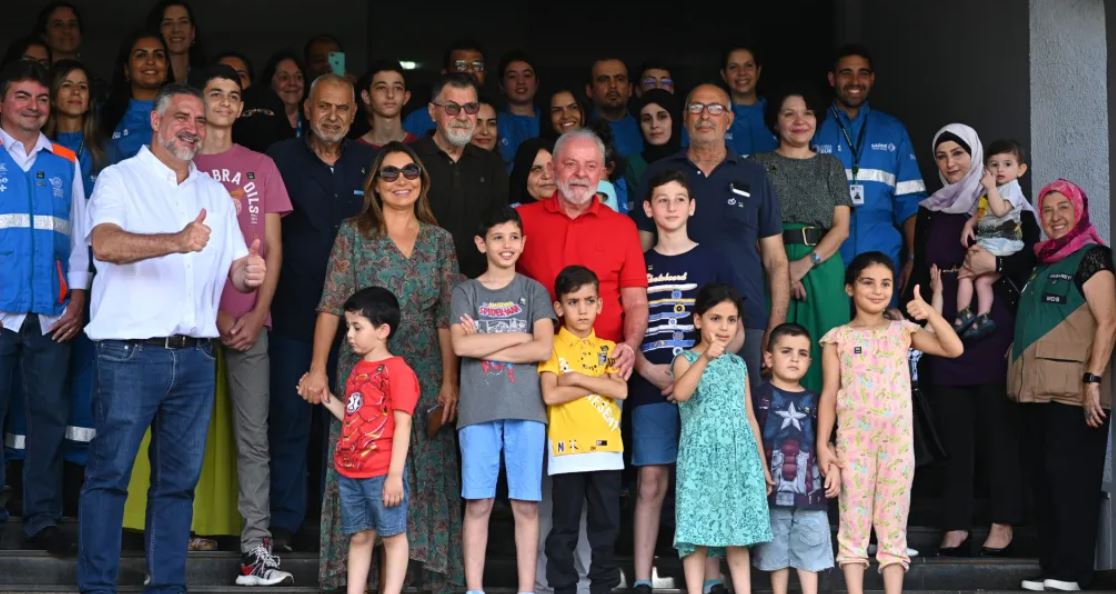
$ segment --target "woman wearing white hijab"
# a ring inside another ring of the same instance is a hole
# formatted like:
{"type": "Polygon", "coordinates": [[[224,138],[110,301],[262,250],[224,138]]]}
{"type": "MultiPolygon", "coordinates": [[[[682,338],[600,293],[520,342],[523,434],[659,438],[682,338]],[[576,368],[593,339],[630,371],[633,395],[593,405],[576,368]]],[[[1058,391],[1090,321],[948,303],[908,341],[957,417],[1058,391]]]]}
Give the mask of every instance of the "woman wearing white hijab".
{"type": "Polygon", "coordinates": [[[984,191],[979,181],[984,171],[983,148],[979,136],[971,127],[957,123],[945,126],[935,134],[932,149],[943,187],[922,202],[916,220],[914,268],[907,292],[920,285],[924,299],[931,300],[931,266],[939,270],[943,292],[943,315],[950,320],[956,316],[957,279],[995,271],[1002,275],[994,287],[996,295],[990,316],[996,327],[977,343],[966,344],[965,354],[955,360],[924,356],[919,384],[928,387],[938,430],[949,457],[944,464],[940,555],[967,556],[972,552],[969,536],[973,515],[973,471],[980,457],[988,470],[989,510],[992,527],[981,548],[983,555],[1005,555],[1012,540],[1012,525],[1022,519],[1022,489],[1019,438],[1020,424],[1019,409],[1006,398],[1007,367],[1004,355],[1012,341],[1015,309],[1020,292],[1036,262],[1032,247],[1039,238],[1039,227],[1032,211],[1026,210],[1020,216],[1025,248],[1010,256],[996,257],[977,245],[966,250],[958,240],[964,225],[984,191]]]}

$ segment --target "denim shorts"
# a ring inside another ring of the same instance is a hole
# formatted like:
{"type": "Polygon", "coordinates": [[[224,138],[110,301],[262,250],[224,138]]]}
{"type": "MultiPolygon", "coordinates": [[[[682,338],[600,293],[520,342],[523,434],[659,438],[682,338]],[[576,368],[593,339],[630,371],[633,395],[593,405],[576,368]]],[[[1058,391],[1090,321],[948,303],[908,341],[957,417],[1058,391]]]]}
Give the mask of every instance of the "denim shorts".
{"type": "Polygon", "coordinates": [[[675,464],[677,458],[680,422],[678,407],[674,403],[662,402],[661,403],[645,404],[632,408],[631,418],[632,466],[661,465],[675,464]]]}
{"type": "Polygon", "coordinates": [[[405,532],[407,528],[407,513],[409,502],[409,489],[405,476],[403,480],[404,497],[401,503],[393,507],[386,507],[383,502],[382,494],[387,475],[368,478],[351,478],[339,475],[339,491],[342,521],[342,532],[347,536],[363,531],[374,530],[379,537],[394,536],[405,532]]]}
{"type": "Polygon", "coordinates": [[[817,572],[834,566],[834,560],[828,516],[826,510],[803,510],[772,506],[770,510],[770,518],[773,537],[772,541],[757,545],[752,552],[754,566],[761,571],[773,571],[789,568],[813,572],[817,572]]]}
{"type": "Polygon", "coordinates": [[[462,498],[469,500],[487,499],[495,496],[502,452],[508,487],[508,498],[514,500],[538,502],[542,499],[541,485],[546,442],[546,424],[537,421],[506,419],[464,426],[459,431],[459,441],[462,458],[462,498]]]}

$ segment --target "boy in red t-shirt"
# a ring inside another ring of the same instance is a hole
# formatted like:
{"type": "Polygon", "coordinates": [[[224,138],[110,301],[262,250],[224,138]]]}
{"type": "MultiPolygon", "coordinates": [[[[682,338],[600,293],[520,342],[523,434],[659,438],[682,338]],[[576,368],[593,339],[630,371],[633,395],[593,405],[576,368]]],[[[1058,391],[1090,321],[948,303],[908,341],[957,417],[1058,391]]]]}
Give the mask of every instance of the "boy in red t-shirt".
{"type": "Polygon", "coordinates": [[[398,594],[402,589],[408,563],[407,518],[408,491],[403,474],[408,450],[413,414],[420,392],[416,375],[403,359],[390,353],[386,345],[400,322],[399,302],[390,291],[381,287],[368,287],[355,292],[344,305],[348,342],[354,352],[362,357],[349,374],[343,400],[329,394],[321,401],[342,423],[341,434],[334,454],[334,465],[338,473],[343,533],[350,535],[347,582],[349,594],[365,592],[375,538],[378,533],[384,542],[385,566],[382,594],[398,594]]]}

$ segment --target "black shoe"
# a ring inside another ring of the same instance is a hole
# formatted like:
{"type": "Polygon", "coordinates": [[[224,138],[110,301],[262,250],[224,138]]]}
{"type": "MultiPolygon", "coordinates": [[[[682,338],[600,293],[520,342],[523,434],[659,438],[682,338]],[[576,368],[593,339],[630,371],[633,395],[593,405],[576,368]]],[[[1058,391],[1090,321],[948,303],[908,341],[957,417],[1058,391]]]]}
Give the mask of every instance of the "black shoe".
{"type": "Polygon", "coordinates": [[[634,594],[652,594],[652,590],[651,586],[644,584],[640,584],[636,586],[632,589],[634,594]]]}
{"type": "Polygon", "coordinates": [[[1010,557],[1014,552],[1013,547],[1012,549],[1013,542],[1006,545],[1008,546],[998,548],[983,546],[981,548],[981,556],[988,557],[1010,557]]]}
{"type": "Polygon", "coordinates": [[[966,536],[964,540],[961,543],[954,547],[940,547],[938,550],[938,557],[970,557],[972,553],[970,542],[970,536],[966,536]]]}
{"type": "Polygon", "coordinates": [[[728,590],[723,583],[713,585],[710,589],[709,594],[729,594],[728,590]]]}
{"type": "Polygon", "coordinates": [[[284,552],[294,552],[293,545],[292,545],[294,536],[292,533],[286,530],[273,528],[271,531],[271,546],[273,551],[284,552]]]}
{"type": "Polygon", "coordinates": [[[65,556],[70,554],[74,548],[74,544],[72,540],[61,532],[57,526],[48,526],[33,536],[25,540],[25,546],[30,549],[36,549],[45,550],[49,553],[56,556],[65,556]]]}

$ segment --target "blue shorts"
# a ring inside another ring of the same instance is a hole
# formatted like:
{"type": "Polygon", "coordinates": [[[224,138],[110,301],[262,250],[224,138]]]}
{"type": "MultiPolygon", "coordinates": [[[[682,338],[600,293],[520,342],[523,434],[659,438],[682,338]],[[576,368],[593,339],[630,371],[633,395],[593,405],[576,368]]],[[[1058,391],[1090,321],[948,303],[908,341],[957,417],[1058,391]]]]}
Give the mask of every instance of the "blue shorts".
{"type": "Polygon", "coordinates": [[[542,495],[541,488],[543,465],[546,443],[546,424],[536,421],[507,419],[465,426],[459,430],[459,440],[462,458],[462,499],[471,500],[495,498],[502,451],[508,486],[509,499],[524,501],[541,501],[542,495]]]}
{"type": "Polygon", "coordinates": [[[801,510],[790,508],[771,506],[770,517],[773,541],[757,545],[752,549],[752,558],[755,567],[762,571],[774,571],[789,568],[813,572],[818,572],[834,566],[834,560],[828,516],[826,510],[801,510]]]}
{"type": "Polygon", "coordinates": [[[632,451],[631,466],[664,465],[674,464],[677,458],[680,421],[677,405],[669,402],[638,405],[632,409],[631,427],[632,437],[632,451]]]}
{"type": "Polygon", "coordinates": [[[393,507],[385,507],[382,496],[386,475],[368,478],[354,478],[339,476],[339,492],[342,521],[342,532],[347,536],[361,531],[373,530],[381,537],[389,537],[404,533],[407,528],[407,513],[409,502],[409,488],[405,477],[403,481],[404,495],[401,503],[393,507]]]}

